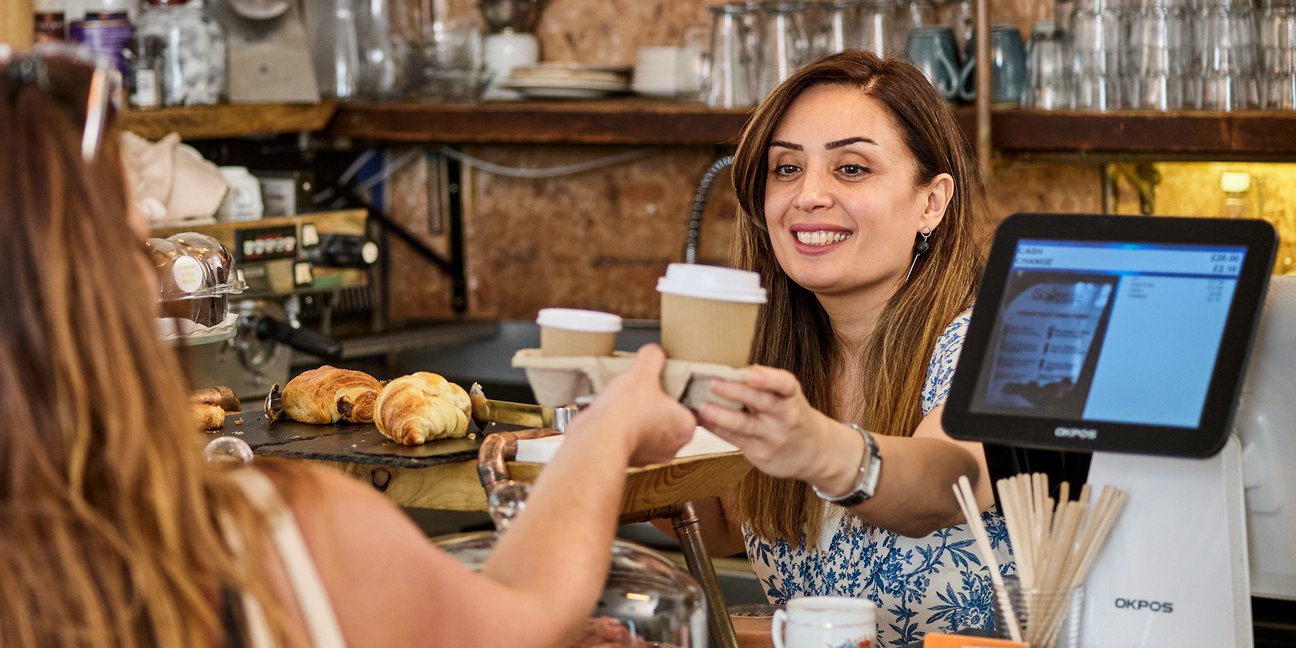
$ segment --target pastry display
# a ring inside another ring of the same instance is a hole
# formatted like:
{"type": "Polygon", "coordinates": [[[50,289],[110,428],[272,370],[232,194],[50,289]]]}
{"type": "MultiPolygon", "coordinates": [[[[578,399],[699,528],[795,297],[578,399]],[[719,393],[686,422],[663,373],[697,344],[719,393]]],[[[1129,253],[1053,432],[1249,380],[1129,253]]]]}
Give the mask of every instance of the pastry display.
{"type": "Polygon", "coordinates": [[[381,434],[403,445],[417,445],[433,440],[449,438],[461,438],[467,435],[471,405],[469,396],[463,388],[434,373],[418,372],[392,381],[382,388],[374,408],[374,421],[381,434]]]}
{"type": "Polygon", "coordinates": [[[378,380],[362,372],[337,368],[326,365],[302,373],[288,382],[282,393],[283,414],[299,422],[315,424],[332,424],[342,421],[354,423],[367,423],[374,420],[375,402],[382,387],[378,380]]]}

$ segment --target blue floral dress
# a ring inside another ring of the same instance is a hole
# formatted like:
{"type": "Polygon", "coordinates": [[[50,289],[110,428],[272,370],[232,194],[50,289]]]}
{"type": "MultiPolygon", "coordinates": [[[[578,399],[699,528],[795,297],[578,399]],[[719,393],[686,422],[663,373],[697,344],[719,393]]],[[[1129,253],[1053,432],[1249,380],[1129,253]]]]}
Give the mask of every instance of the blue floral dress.
{"type": "MultiPolygon", "coordinates": [[[[748,556],[770,602],[781,604],[794,597],[824,595],[868,598],[879,607],[878,646],[898,646],[920,640],[926,632],[949,632],[970,628],[993,628],[993,593],[989,574],[976,549],[973,534],[964,524],[947,527],[922,538],[910,538],[870,526],[836,506],[824,504],[828,509],[817,547],[809,548],[784,541],[767,541],[744,530],[748,556]]],[[[970,318],[970,310],[961,314],[941,335],[930,360],[920,406],[924,416],[945,401],[970,318]]],[[[1004,576],[1016,571],[1003,518],[993,507],[981,515],[1004,576]]]]}

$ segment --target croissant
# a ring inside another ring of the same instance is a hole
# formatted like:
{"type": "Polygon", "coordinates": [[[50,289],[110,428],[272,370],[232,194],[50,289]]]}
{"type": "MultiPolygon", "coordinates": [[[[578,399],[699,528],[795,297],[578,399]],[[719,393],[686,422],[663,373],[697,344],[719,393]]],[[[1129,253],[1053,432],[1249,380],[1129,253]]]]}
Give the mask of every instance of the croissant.
{"type": "Polygon", "coordinates": [[[299,422],[315,424],[330,424],[342,421],[357,423],[366,423],[373,421],[375,401],[382,385],[378,380],[362,372],[337,368],[327,365],[301,373],[286,384],[281,396],[281,401],[284,413],[290,418],[299,422]]]}
{"type": "Polygon", "coordinates": [[[203,403],[191,403],[191,408],[196,421],[200,427],[201,430],[208,431],[220,429],[223,425],[225,417],[225,412],[220,405],[203,403]]]}
{"type": "Polygon", "coordinates": [[[374,422],[381,433],[398,443],[406,445],[418,445],[431,440],[466,437],[471,406],[468,394],[459,386],[434,373],[418,372],[392,381],[384,386],[377,399],[374,422]]]}

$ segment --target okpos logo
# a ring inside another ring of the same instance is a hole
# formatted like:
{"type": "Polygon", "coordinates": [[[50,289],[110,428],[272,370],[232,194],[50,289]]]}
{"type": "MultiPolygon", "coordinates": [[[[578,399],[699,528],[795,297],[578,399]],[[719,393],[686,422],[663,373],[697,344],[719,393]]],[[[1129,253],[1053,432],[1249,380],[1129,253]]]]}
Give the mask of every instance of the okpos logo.
{"type": "Polygon", "coordinates": [[[1054,433],[1056,437],[1089,440],[1096,440],[1098,433],[1097,429],[1059,426],[1055,428],[1054,433]]]}
{"type": "Polygon", "coordinates": [[[1151,601],[1139,599],[1131,599],[1116,597],[1115,602],[1115,608],[1137,611],[1148,611],[1156,613],[1173,613],[1173,602],[1167,601],[1151,601]]]}

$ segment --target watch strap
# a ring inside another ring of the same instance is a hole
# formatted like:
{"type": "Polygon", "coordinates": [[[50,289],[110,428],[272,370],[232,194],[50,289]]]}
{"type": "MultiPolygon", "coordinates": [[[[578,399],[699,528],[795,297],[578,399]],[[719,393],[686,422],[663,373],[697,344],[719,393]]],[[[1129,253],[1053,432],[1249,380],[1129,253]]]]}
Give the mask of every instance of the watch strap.
{"type": "Polygon", "coordinates": [[[860,434],[865,443],[865,454],[862,458],[857,480],[853,489],[849,492],[840,496],[828,496],[816,487],[811,486],[816,495],[827,502],[848,508],[864,503],[872,497],[875,492],[880,473],[882,460],[875,440],[872,434],[858,425],[851,423],[845,424],[860,434]]]}

